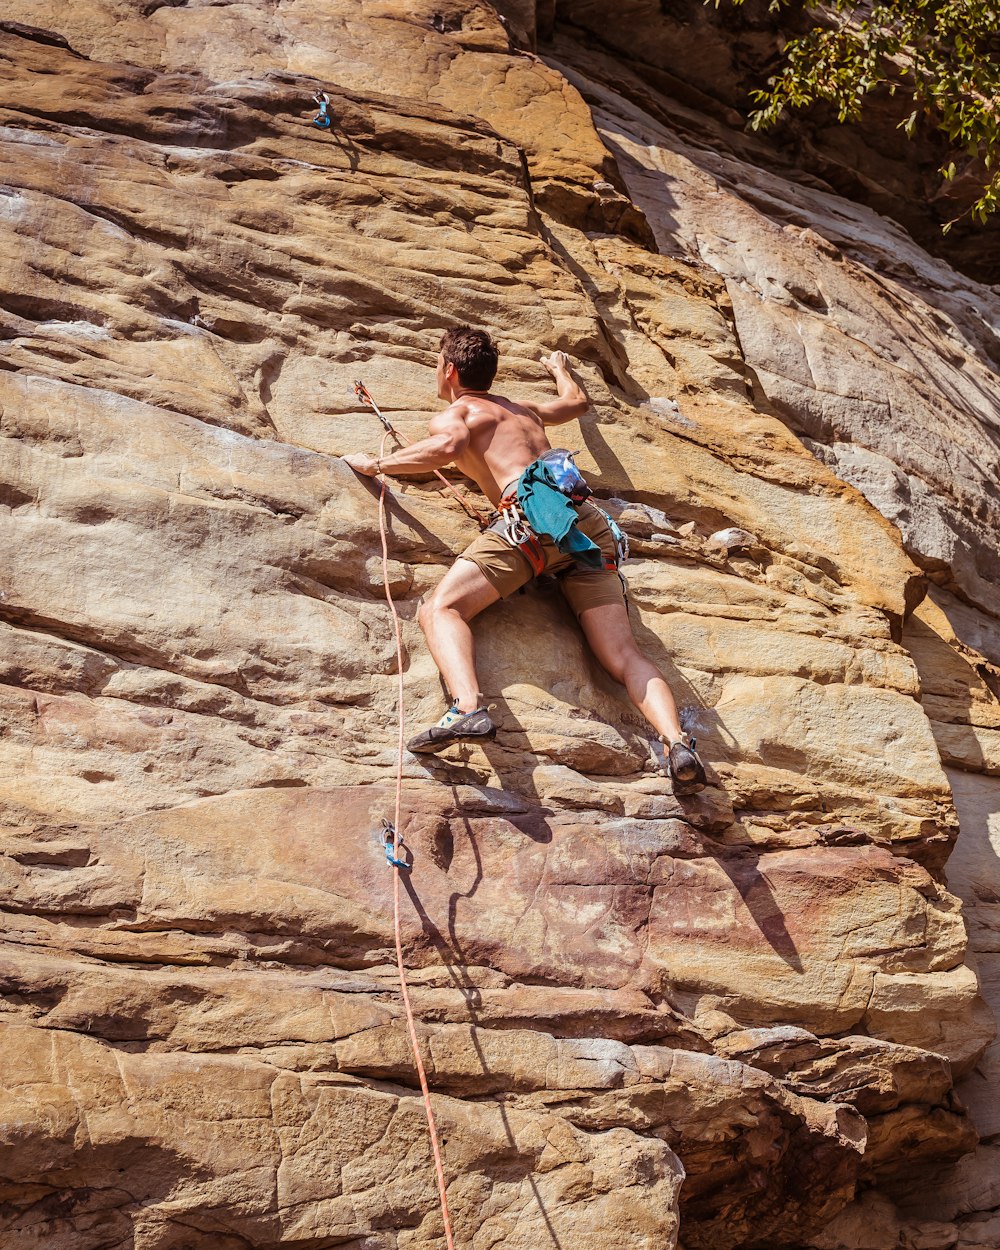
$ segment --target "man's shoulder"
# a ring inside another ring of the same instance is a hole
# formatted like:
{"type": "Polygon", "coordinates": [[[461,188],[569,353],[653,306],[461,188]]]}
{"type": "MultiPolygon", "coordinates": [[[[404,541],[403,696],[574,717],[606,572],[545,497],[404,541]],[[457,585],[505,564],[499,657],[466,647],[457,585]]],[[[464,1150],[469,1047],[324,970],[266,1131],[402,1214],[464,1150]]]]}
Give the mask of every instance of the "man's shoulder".
{"type": "Polygon", "coordinates": [[[460,397],[436,414],[433,420],[460,420],[465,421],[469,414],[469,407],[464,397],[460,397]]]}
{"type": "Polygon", "coordinates": [[[528,410],[528,405],[520,401],[514,400],[507,396],[492,393],[486,397],[478,397],[480,411],[487,409],[499,418],[516,416],[528,410]]]}
{"type": "Polygon", "coordinates": [[[449,416],[453,416],[463,420],[486,413],[499,417],[510,414],[521,406],[506,397],[494,394],[484,395],[460,396],[443,412],[449,416]]]}

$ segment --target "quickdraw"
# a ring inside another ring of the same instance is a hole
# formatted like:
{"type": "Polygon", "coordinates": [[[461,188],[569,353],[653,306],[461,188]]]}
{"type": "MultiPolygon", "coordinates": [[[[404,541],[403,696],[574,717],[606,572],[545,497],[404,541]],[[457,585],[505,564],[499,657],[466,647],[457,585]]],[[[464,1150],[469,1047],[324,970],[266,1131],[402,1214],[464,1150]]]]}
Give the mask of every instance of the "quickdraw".
{"type": "Polygon", "coordinates": [[[322,129],[330,129],[332,120],[329,114],[330,100],[327,93],[321,91],[314,94],[313,99],[319,106],[319,112],[313,119],[313,125],[322,129]]]}
{"type": "Polygon", "coordinates": [[[361,380],[356,380],[354,384],[354,391],[359,400],[371,408],[387,433],[392,436],[398,445],[404,445],[402,438],[382,412],[361,380]]]}
{"type": "Polygon", "coordinates": [[[391,821],[383,817],[380,838],[388,866],[408,870],[412,867],[406,859],[399,857],[398,852],[405,847],[403,836],[396,828],[391,821]]]}

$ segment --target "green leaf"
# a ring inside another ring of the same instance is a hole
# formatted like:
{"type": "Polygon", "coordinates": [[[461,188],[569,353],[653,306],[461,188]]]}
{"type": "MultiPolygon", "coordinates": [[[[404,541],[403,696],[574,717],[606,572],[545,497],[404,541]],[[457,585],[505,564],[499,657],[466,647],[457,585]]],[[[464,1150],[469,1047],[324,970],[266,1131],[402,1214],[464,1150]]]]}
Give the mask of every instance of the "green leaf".
{"type": "MultiPolygon", "coordinates": [[[[994,172],[1000,158],[1000,62],[996,51],[1000,37],[1000,4],[992,0],[829,0],[822,7],[817,0],[796,0],[795,9],[809,14],[813,26],[789,32],[782,52],[783,64],[764,89],[755,90],[751,96],[758,107],[749,120],[753,130],[773,126],[786,109],[808,109],[822,99],[832,105],[841,124],[858,120],[871,93],[880,87],[911,102],[911,111],[899,125],[909,139],[916,136],[921,113],[947,138],[956,157],[961,152],[982,166],[980,196],[965,215],[981,223],[1000,208],[1000,177],[994,172]]],[[[946,182],[956,178],[954,158],[942,166],[940,175],[946,182]]],[[[770,0],[771,13],[792,5],[792,0],[770,0]]],[[[728,0],[738,7],[744,0],[728,0]]]]}

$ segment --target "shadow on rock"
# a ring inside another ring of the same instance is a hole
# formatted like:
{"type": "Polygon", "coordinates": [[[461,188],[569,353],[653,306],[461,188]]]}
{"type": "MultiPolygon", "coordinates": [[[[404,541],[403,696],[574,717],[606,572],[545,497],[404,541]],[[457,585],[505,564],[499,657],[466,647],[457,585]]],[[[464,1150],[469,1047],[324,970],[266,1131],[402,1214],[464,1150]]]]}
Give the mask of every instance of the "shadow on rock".
{"type": "Polygon", "coordinates": [[[735,886],[759,930],[774,951],[796,972],[804,974],[804,967],[797,948],[789,932],[776,896],[766,877],[759,869],[759,856],[742,854],[738,857],[728,859],[723,856],[716,856],[717,862],[735,886]]]}

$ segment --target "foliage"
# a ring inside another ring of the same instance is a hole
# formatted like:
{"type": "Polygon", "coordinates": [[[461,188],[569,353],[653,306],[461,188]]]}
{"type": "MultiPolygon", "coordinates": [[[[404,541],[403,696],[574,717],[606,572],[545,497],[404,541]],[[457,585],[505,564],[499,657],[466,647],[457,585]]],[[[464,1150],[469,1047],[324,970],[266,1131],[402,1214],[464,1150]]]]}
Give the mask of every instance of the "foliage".
{"type": "Polygon", "coordinates": [[[771,12],[794,5],[806,11],[814,23],[809,32],[786,42],[783,68],[753,98],[760,107],[749,118],[754,130],[772,125],[786,109],[800,109],[821,100],[835,106],[840,122],[860,120],[864,98],[882,85],[908,96],[913,109],[899,127],[911,138],[922,115],[947,136],[953,152],[939,171],[944,179],[953,180],[960,165],[978,179],[979,196],[968,212],[980,224],[1000,207],[1000,4],[995,0],[833,0],[821,5],[803,0],[771,0],[771,12]]]}

